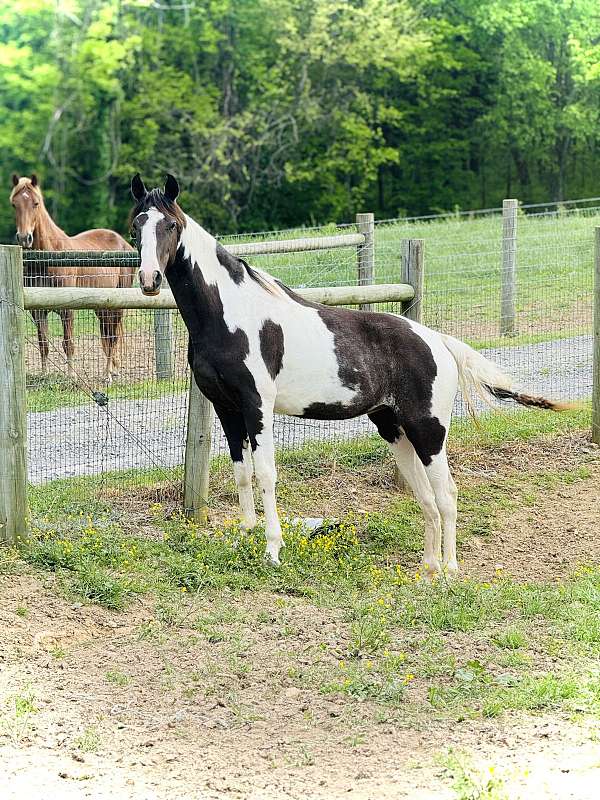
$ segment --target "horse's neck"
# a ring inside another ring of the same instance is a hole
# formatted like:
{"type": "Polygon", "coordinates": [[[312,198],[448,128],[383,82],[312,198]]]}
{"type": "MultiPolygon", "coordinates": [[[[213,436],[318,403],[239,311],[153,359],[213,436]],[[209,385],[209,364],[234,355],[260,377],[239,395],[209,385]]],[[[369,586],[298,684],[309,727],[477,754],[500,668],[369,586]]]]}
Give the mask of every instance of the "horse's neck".
{"type": "Polygon", "coordinates": [[[40,212],[37,224],[34,233],[34,248],[42,250],[64,250],[69,249],[70,241],[70,237],[54,222],[42,201],[40,205],[40,212]]]}

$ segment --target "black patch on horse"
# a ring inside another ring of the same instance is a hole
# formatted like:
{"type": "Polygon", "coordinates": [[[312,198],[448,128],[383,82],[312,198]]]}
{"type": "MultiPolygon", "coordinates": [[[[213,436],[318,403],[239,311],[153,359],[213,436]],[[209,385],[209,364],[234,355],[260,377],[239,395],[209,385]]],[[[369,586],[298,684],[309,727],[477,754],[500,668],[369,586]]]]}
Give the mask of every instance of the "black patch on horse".
{"type": "Polygon", "coordinates": [[[279,287],[300,304],[315,309],[326,326],[333,333],[339,380],[347,388],[356,392],[356,397],[348,404],[313,403],[303,410],[302,417],[321,419],[345,419],[368,414],[385,440],[395,442],[404,431],[424,465],[431,463],[432,457],[441,451],[446,433],[438,418],[431,415],[432,389],[437,373],[437,366],[429,345],[415,332],[405,318],[392,314],[360,311],[322,305],[305,300],[278,280],[279,287]]]}
{"type": "Polygon", "coordinates": [[[268,283],[258,271],[254,269],[244,260],[232,254],[224,248],[221,244],[217,242],[216,247],[216,254],[219,262],[228,273],[235,284],[238,285],[243,281],[247,275],[264,289],[270,293],[272,290],[268,283]]]}
{"type": "Polygon", "coordinates": [[[217,242],[216,247],[216,253],[218,261],[228,273],[233,282],[238,286],[245,278],[246,271],[242,260],[229,253],[221,244],[217,242]]]}
{"type": "Polygon", "coordinates": [[[259,333],[261,354],[269,373],[274,380],[281,370],[284,351],[284,338],[283,331],[280,325],[270,320],[266,320],[263,325],[259,333]]]}

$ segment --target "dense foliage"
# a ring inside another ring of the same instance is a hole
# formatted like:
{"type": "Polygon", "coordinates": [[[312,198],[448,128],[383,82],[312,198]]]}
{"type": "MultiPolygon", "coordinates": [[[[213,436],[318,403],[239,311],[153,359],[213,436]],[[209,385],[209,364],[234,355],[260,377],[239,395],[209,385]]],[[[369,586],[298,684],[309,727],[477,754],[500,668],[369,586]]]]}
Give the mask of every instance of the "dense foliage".
{"type": "MultiPolygon", "coordinates": [[[[129,176],[139,170],[151,184],[170,170],[182,180],[185,206],[210,228],[223,232],[349,219],[359,210],[374,210],[379,217],[496,205],[507,195],[531,201],[597,194],[600,97],[600,5],[593,0],[185,0],[0,0],[0,177],[8,195],[11,172],[39,172],[56,219],[71,233],[93,226],[126,227],[129,176]]],[[[6,199],[0,210],[0,239],[11,239],[14,230],[12,211],[6,199]]]]}

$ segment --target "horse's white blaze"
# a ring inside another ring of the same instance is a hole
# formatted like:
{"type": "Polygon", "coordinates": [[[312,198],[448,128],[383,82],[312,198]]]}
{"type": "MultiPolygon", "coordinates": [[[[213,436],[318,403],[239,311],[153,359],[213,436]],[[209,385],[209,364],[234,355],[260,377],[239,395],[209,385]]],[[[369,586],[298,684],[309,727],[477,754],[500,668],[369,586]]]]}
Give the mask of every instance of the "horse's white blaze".
{"type": "Polygon", "coordinates": [[[160,270],[157,249],[156,227],[158,222],[165,217],[163,214],[153,207],[146,212],[147,220],[143,225],[141,229],[140,264],[140,277],[143,277],[146,282],[152,283],[155,271],[160,270]]]}

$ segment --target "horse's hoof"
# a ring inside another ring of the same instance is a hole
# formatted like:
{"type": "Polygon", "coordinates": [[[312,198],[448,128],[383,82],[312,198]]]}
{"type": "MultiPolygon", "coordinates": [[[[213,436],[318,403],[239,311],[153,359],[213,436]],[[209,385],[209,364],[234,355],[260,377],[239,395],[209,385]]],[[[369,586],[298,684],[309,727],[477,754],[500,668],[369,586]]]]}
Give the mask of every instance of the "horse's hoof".
{"type": "Polygon", "coordinates": [[[453,562],[444,563],[442,570],[444,577],[448,580],[452,580],[457,578],[459,573],[459,568],[457,563],[454,560],[453,562]]]}
{"type": "Polygon", "coordinates": [[[266,562],[269,566],[276,567],[280,567],[281,563],[278,557],[274,557],[267,549],[264,556],[266,562]]]}
{"type": "Polygon", "coordinates": [[[415,574],[415,581],[422,581],[430,583],[438,579],[442,573],[442,568],[440,562],[436,560],[429,562],[422,562],[417,570],[415,574]]]}

